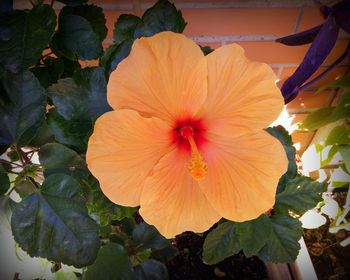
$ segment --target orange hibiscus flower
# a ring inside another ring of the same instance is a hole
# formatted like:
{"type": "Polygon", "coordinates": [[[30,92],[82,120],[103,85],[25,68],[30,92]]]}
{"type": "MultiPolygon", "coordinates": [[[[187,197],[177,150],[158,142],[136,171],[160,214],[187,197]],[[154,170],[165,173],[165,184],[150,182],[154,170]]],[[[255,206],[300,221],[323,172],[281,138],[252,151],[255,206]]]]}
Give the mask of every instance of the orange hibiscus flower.
{"type": "Polygon", "coordinates": [[[275,84],[276,77],[268,65],[250,61],[244,55],[243,49],[236,44],[226,45],[205,56],[196,44],[182,35],[169,32],[163,32],[151,37],[136,40],[129,55],[110,76],[108,87],[108,101],[115,110],[105,114],[98,119],[88,145],[87,158],[88,167],[99,181],[103,192],[114,203],[126,206],[140,206],[140,214],[147,223],[154,225],[167,238],[188,230],[196,232],[205,231],[222,217],[235,221],[252,220],[271,208],[275,200],[275,193],[279,178],[285,173],[288,164],[285,152],[280,142],[263,130],[281,113],[284,103],[282,96],[275,84]]]}

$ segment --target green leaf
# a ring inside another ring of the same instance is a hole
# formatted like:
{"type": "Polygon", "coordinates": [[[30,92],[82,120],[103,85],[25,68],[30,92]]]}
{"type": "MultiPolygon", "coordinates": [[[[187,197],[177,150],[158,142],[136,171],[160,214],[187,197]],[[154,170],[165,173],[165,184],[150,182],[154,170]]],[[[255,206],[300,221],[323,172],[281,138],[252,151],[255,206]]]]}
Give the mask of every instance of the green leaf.
{"type": "Polygon", "coordinates": [[[107,102],[106,91],[106,80],[104,74],[104,69],[100,67],[88,67],[75,71],[73,78],[67,78],[59,80],[58,83],[53,85],[47,89],[47,94],[52,100],[58,113],[67,120],[77,117],[81,117],[84,119],[88,119],[96,118],[106,112],[111,110],[111,109],[107,102]]]}
{"type": "Polygon", "coordinates": [[[327,85],[323,86],[318,89],[316,93],[319,93],[324,91],[328,89],[335,88],[350,88],[350,75],[346,75],[348,76],[345,76],[333,81],[333,82],[327,85]]]}
{"type": "Polygon", "coordinates": [[[116,23],[115,23],[113,35],[114,40],[115,44],[120,45],[123,41],[128,40],[132,40],[136,37],[134,37],[134,32],[137,25],[142,24],[142,20],[138,17],[134,15],[128,14],[124,14],[120,15],[116,23]]]}
{"type": "Polygon", "coordinates": [[[178,253],[178,252],[177,248],[170,244],[170,241],[169,244],[167,246],[160,249],[153,249],[151,253],[151,256],[152,258],[165,263],[166,262],[167,262],[174,258],[178,253]]]}
{"type": "Polygon", "coordinates": [[[16,143],[19,147],[27,145],[35,135],[44,120],[45,108],[44,90],[37,79],[35,77],[30,71],[25,71],[18,74],[13,74],[7,73],[0,82],[0,90],[1,94],[0,99],[0,144],[2,145],[16,143]]]}
{"type": "Polygon", "coordinates": [[[156,249],[160,249],[168,246],[169,245],[169,241],[161,235],[155,227],[142,222],[142,223],[138,224],[133,231],[132,237],[135,244],[138,245],[142,245],[142,248],[149,249],[147,248],[156,249]]]}
{"type": "Polygon", "coordinates": [[[64,64],[62,59],[60,58],[54,58],[49,56],[44,59],[44,64],[30,69],[32,72],[40,82],[43,87],[46,88],[53,84],[57,82],[57,80],[61,78],[64,72],[64,64]]]}
{"type": "Polygon", "coordinates": [[[126,40],[119,44],[120,45],[113,44],[108,48],[104,54],[101,59],[101,63],[104,68],[105,68],[106,72],[106,76],[108,77],[110,73],[114,71],[119,63],[125,58],[129,55],[133,42],[133,40],[126,40]]]}
{"type": "Polygon", "coordinates": [[[240,244],[235,232],[235,223],[230,222],[224,222],[218,225],[218,227],[212,230],[207,236],[204,243],[203,248],[203,261],[208,264],[212,265],[217,263],[237,253],[241,250],[240,244]]]}
{"type": "Polygon", "coordinates": [[[333,128],[329,134],[325,142],[326,145],[335,145],[350,144],[350,128],[346,128],[345,126],[341,125],[333,128]]]}
{"type": "Polygon", "coordinates": [[[18,153],[16,150],[10,150],[7,154],[7,155],[11,161],[16,161],[20,160],[18,153]]]}
{"type": "Polygon", "coordinates": [[[93,30],[99,37],[99,40],[102,42],[106,37],[107,33],[106,20],[104,16],[102,8],[91,4],[92,5],[73,6],[75,7],[69,6],[67,6],[62,9],[60,13],[60,17],[66,16],[69,15],[75,15],[80,16],[87,20],[90,23],[93,30]]]}
{"type": "Polygon", "coordinates": [[[96,260],[94,264],[87,268],[87,271],[83,275],[83,280],[94,280],[104,278],[102,279],[117,280],[133,280],[133,268],[131,263],[125,250],[121,245],[114,243],[109,243],[100,249],[96,260]]]}
{"type": "Polygon", "coordinates": [[[135,255],[135,253],[130,256],[130,259],[133,265],[134,266],[135,266],[146,261],[150,258],[151,253],[151,249],[145,249],[143,250],[138,250],[135,255]]]}
{"type": "Polygon", "coordinates": [[[204,55],[207,55],[214,51],[214,49],[213,49],[209,46],[200,46],[201,49],[204,55]]]}
{"type": "Polygon", "coordinates": [[[45,177],[55,173],[63,173],[75,177],[85,176],[88,171],[85,161],[74,151],[65,146],[58,143],[48,143],[41,147],[39,151],[39,160],[44,169],[44,173],[45,177]]]}
{"type": "Polygon", "coordinates": [[[48,125],[50,129],[53,134],[56,141],[69,147],[73,149],[78,152],[82,152],[86,151],[88,140],[92,132],[93,124],[91,120],[85,120],[75,116],[73,117],[75,118],[68,121],[58,114],[56,109],[52,109],[47,115],[47,119],[48,125]]]}
{"type": "Polygon", "coordinates": [[[23,179],[18,182],[16,182],[15,187],[16,192],[22,197],[20,198],[24,198],[37,191],[36,187],[34,185],[31,181],[32,180],[27,179],[23,179]]]}
{"type": "Polygon", "coordinates": [[[44,48],[48,46],[56,25],[56,14],[50,5],[41,5],[33,7],[31,11],[16,11],[10,14],[0,17],[0,24],[1,33],[0,38],[0,62],[6,70],[15,73],[25,69],[37,63],[44,48]]]}
{"type": "Polygon", "coordinates": [[[295,260],[300,250],[300,246],[298,242],[302,235],[303,230],[300,221],[293,218],[288,215],[274,215],[269,218],[268,223],[270,224],[271,230],[267,243],[258,254],[258,257],[265,261],[277,263],[282,263],[291,262],[295,260]]]}
{"type": "Polygon", "coordinates": [[[327,158],[325,159],[322,158],[322,149],[319,153],[321,154],[321,168],[325,167],[326,166],[331,162],[334,157],[334,156],[338,151],[339,147],[337,146],[332,146],[327,155],[327,158]]]}
{"type": "Polygon", "coordinates": [[[300,131],[301,130],[312,131],[317,129],[334,121],[332,117],[332,113],[334,109],[334,107],[325,107],[327,108],[322,108],[315,111],[309,114],[305,119],[299,126],[300,131]]]}
{"type": "Polygon", "coordinates": [[[295,151],[296,151],[293,145],[292,139],[288,132],[282,125],[275,127],[270,127],[266,129],[268,133],[269,133],[276,138],[281,142],[284,148],[288,158],[288,169],[286,173],[287,178],[294,178],[297,174],[297,166],[295,162],[295,151]]]}
{"type": "Polygon", "coordinates": [[[5,228],[9,230],[10,230],[11,223],[11,219],[12,213],[17,203],[12,200],[9,196],[1,196],[0,199],[0,222],[2,229],[5,228]]]}
{"type": "Polygon", "coordinates": [[[28,145],[28,146],[32,147],[36,147],[38,148],[44,145],[44,144],[54,142],[54,136],[50,130],[47,123],[47,119],[43,121],[41,125],[38,129],[36,134],[33,139],[32,139],[28,145]]]}
{"type": "Polygon", "coordinates": [[[109,225],[113,221],[120,221],[127,217],[132,217],[135,212],[137,211],[137,207],[126,207],[115,204],[112,202],[104,195],[99,187],[95,186],[92,190],[92,195],[91,193],[92,198],[88,204],[89,213],[93,215],[98,217],[98,219],[100,226],[105,226],[109,225]]]}
{"type": "Polygon", "coordinates": [[[307,210],[315,207],[318,202],[322,199],[320,193],[326,191],[327,185],[324,183],[320,183],[311,179],[311,178],[298,175],[298,176],[293,179],[288,180],[285,187],[283,191],[277,194],[276,198],[276,202],[274,206],[274,211],[278,213],[283,213],[288,214],[288,210],[291,210],[298,214],[303,214],[307,210]]]}
{"type": "Polygon", "coordinates": [[[175,5],[166,0],[159,0],[155,5],[150,8],[143,14],[142,19],[143,24],[139,24],[135,30],[134,37],[136,38],[153,36],[155,34],[164,31],[172,31],[178,33],[182,33],[187,23],[183,19],[181,11],[176,9],[175,5]]]}
{"type": "Polygon", "coordinates": [[[345,164],[345,166],[348,172],[350,172],[350,145],[342,145],[340,146],[339,147],[339,151],[342,157],[345,164]]]}
{"type": "Polygon", "coordinates": [[[1,163],[0,164],[0,196],[4,195],[8,190],[10,186],[10,182],[7,171],[6,171],[1,163]]]}
{"type": "Polygon", "coordinates": [[[102,43],[100,39],[99,34],[95,33],[92,26],[89,21],[82,17],[77,15],[67,14],[69,15],[59,15],[59,25],[58,30],[53,37],[51,47],[55,54],[59,56],[64,56],[72,60],[88,60],[95,59],[101,56],[103,52],[102,43]]]}
{"type": "Polygon", "coordinates": [[[88,215],[78,181],[69,176],[64,174],[55,174],[48,177],[44,182],[39,192],[35,192],[20,202],[16,207],[12,215],[11,224],[12,230],[15,240],[30,256],[43,257],[49,260],[79,267],[87,266],[93,263],[95,259],[100,245],[97,224],[88,215]]]}
{"type": "Polygon", "coordinates": [[[151,259],[144,262],[143,262],[135,267],[135,279],[142,280],[151,280],[149,279],[156,280],[165,280],[169,279],[169,277],[168,272],[166,266],[162,263],[158,261],[154,260],[151,259]]]}
{"type": "Polygon", "coordinates": [[[332,117],[333,121],[336,121],[345,118],[349,118],[350,116],[350,91],[346,92],[340,97],[336,107],[332,113],[332,117]]]}
{"type": "Polygon", "coordinates": [[[91,174],[87,168],[86,163],[74,150],[72,150],[65,146],[58,143],[48,143],[41,147],[39,151],[39,160],[44,170],[44,176],[47,177],[51,175],[51,174],[60,173],[66,174],[71,176],[78,181],[83,189],[84,195],[88,198],[90,197],[92,192],[98,187],[98,182],[91,174]]]}
{"type": "Polygon", "coordinates": [[[269,223],[269,218],[265,214],[261,214],[258,218],[253,220],[240,223],[235,223],[236,231],[240,244],[246,257],[250,257],[257,254],[267,242],[270,236],[272,229],[269,223]]]}

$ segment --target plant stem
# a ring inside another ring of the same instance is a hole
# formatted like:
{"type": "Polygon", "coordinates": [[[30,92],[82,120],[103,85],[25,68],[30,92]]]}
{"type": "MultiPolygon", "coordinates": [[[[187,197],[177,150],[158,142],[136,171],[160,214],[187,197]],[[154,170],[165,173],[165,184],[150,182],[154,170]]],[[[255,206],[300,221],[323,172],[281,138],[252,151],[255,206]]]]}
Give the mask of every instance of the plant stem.
{"type": "Polygon", "coordinates": [[[23,166],[17,163],[9,161],[2,159],[0,159],[0,162],[10,164],[12,164],[19,167],[23,167],[23,166]]]}

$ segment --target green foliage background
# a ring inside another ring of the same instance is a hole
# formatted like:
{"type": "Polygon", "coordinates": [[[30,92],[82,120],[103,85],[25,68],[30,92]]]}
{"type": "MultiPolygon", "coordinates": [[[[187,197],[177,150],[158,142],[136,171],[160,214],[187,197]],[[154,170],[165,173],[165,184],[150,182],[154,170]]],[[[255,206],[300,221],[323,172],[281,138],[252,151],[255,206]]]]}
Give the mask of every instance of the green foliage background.
{"type": "MultiPolygon", "coordinates": [[[[181,33],[187,25],[181,14],[172,3],[162,0],[146,11],[141,18],[134,15],[121,15],[115,23],[113,44],[104,51],[102,45],[107,33],[106,22],[102,9],[83,0],[61,0],[65,5],[57,17],[51,6],[35,0],[32,10],[8,11],[0,16],[0,195],[2,211],[10,219],[14,239],[30,256],[43,257],[57,264],[61,263],[83,268],[82,279],[98,279],[102,274],[105,279],[168,279],[165,263],[176,255],[177,249],[152,226],[136,222],[137,208],[129,208],[113,204],[102,194],[97,180],[90,174],[85,161],[85,152],[96,118],[111,109],[106,100],[106,87],[109,75],[128,54],[135,39],[167,30],[181,33]],[[99,66],[81,68],[79,61],[97,59],[99,66]],[[22,200],[17,203],[10,198],[11,192],[17,192],[22,200]],[[37,164],[33,159],[37,153],[40,159],[37,164]]],[[[288,172],[280,179],[274,210],[252,221],[237,223],[223,220],[208,234],[203,249],[203,262],[214,264],[242,250],[248,256],[258,255],[262,260],[276,262],[292,262],[296,257],[300,248],[298,242],[302,233],[301,223],[289,214],[301,214],[316,205],[325,186],[298,174],[295,162],[295,152],[289,134],[281,127],[269,128],[268,132],[280,140],[284,146],[289,160],[288,172]]],[[[211,52],[210,48],[202,47],[204,54],[211,52]]]]}

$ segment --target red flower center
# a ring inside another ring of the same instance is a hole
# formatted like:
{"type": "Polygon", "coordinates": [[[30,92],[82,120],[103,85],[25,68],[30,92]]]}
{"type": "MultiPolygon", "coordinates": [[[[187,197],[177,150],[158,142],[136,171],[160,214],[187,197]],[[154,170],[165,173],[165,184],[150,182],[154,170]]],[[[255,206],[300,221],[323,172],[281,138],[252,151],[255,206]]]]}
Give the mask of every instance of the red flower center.
{"type": "Polygon", "coordinates": [[[176,144],[179,150],[186,151],[190,153],[191,152],[191,148],[190,144],[188,140],[190,136],[193,137],[195,143],[199,150],[200,150],[207,141],[205,136],[206,128],[202,119],[184,118],[185,119],[180,119],[176,121],[172,131],[172,143],[176,144]]]}
{"type": "Polygon", "coordinates": [[[199,148],[206,140],[204,135],[205,131],[203,123],[201,120],[186,119],[184,120],[180,120],[177,122],[173,131],[173,140],[177,145],[179,149],[187,152],[187,150],[191,151],[191,157],[188,163],[188,170],[193,178],[196,180],[200,180],[204,179],[207,173],[208,169],[207,163],[200,153],[199,148]]]}

